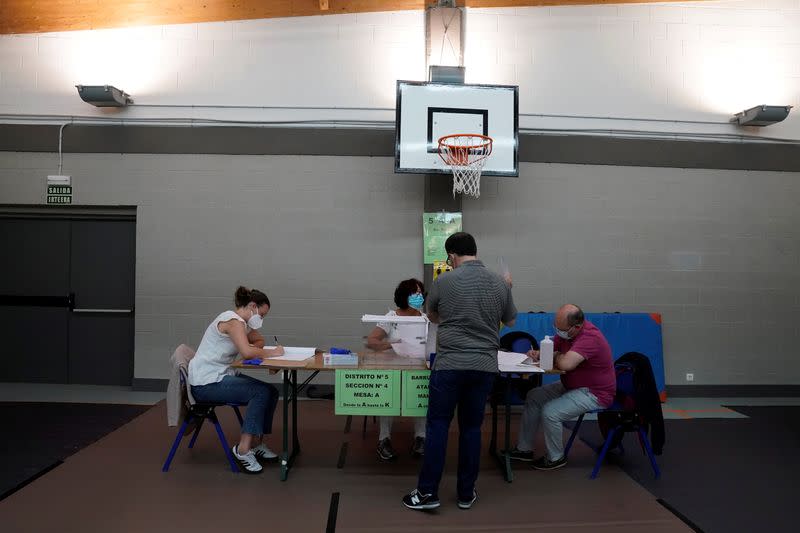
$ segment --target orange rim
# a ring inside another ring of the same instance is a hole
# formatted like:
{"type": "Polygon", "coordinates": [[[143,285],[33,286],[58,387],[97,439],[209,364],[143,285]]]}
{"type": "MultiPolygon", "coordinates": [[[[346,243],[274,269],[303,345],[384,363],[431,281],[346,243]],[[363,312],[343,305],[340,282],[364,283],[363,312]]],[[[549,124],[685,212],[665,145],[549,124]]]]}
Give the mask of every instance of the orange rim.
{"type": "Polygon", "coordinates": [[[481,160],[491,155],[493,139],[487,136],[479,134],[449,134],[438,139],[438,152],[441,159],[447,164],[451,166],[465,166],[472,162],[481,160]],[[478,142],[466,145],[456,145],[449,140],[460,137],[471,137],[478,142]],[[484,151],[480,156],[470,161],[469,156],[476,151],[484,151]],[[446,151],[446,157],[442,154],[446,151]]]}

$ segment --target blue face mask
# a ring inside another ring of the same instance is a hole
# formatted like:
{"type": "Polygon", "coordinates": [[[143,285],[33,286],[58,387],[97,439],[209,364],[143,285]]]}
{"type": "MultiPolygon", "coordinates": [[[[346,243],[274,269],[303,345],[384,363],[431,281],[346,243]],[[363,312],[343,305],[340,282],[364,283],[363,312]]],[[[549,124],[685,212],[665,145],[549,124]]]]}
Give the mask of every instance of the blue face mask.
{"type": "Polygon", "coordinates": [[[424,302],[424,298],[422,294],[416,293],[408,297],[408,305],[414,309],[421,310],[424,302]]]}

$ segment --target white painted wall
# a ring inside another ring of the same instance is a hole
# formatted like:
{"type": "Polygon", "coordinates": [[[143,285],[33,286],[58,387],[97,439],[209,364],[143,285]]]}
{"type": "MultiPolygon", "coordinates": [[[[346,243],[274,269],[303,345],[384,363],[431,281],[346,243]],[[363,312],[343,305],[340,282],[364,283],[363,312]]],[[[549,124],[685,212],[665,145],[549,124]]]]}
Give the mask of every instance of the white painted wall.
{"type": "MultiPolygon", "coordinates": [[[[257,120],[316,119],[394,119],[395,79],[424,79],[424,12],[408,11],[89,31],[0,37],[0,114],[48,114],[114,117],[191,117],[257,120]],[[77,84],[115,84],[133,95],[138,105],[115,115],[80,102],[73,86],[77,84]],[[308,106],[331,108],[320,110],[235,110],[152,108],[145,105],[203,105],[308,106]],[[387,108],[383,111],[332,109],[344,107],[387,108]]],[[[468,82],[519,84],[521,113],[725,122],[735,112],[760,103],[800,105],[800,0],[746,0],[675,4],[468,9],[466,61],[468,82]]],[[[604,129],[728,133],[743,132],[726,124],[699,124],[573,119],[561,117],[521,117],[521,127],[568,129],[604,129]]],[[[782,124],[745,133],[800,139],[800,119],[792,117],[782,124]]]]}
{"type": "MultiPolygon", "coordinates": [[[[800,314],[797,173],[778,173],[523,164],[519,180],[486,179],[481,200],[464,202],[465,229],[476,233],[481,254],[490,259],[504,252],[514,269],[516,297],[521,309],[552,309],[564,300],[574,300],[590,311],[662,311],[668,384],[681,384],[686,372],[695,372],[696,383],[798,383],[800,367],[792,350],[800,314]]],[[[65,154],[64,172],[75,176],[77,204],[138,205],[136,378],[166,378],[168,352],[181,341],[196,344],[208,320],[227,305],[233,287],[241,281],[262,286],[277,303],[268,324],[289,341],[356,347],[364,331],[357,317],[389,306],[396,281],[420,273],[422,176],[394,176],[391,158],[304,158],[280,156],[65,154]],[[242,252],[241,240],[258,244],[242,252]]],[[[424,78],[423,13],[405,12],[157,27],[140,29],[0,37],[0,114],[47,114],[134,118],[196,117],[255,120],[340,118],[394,120],[395,80],[424,78]],[[117,114],[81,103],[73,84],[112,83],[132,93],[138,104],[117,114]],[[288,106],[320,106],[314,110],[157,108],[145,104],[288,106]]],[[[519,83],[522,112],[723,121],[733,112],[758,103],[800,104],[800,1],[749,0],[741,2],[482,10],[469,11],[466,54],[468,82],[519,83]]],[[[43,177],[57,168],[57,154],[0,154],[0,203],[42,203],[43,177]]],[[[732,126],[532,117],[523,117],[522,126],[564,128],[624,128],[733,132],[732,126]]],[[[763,135],[800,139],[797,112],[784,123],[764,129],[763,135]]]]}

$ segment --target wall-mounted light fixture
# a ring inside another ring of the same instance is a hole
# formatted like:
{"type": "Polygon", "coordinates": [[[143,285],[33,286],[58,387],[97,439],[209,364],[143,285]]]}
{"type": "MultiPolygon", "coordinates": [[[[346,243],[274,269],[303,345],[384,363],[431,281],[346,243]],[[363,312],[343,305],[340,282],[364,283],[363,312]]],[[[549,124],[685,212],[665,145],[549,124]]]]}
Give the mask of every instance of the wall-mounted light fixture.
{"type": "Polygon", "coordinates": [[[98,107],[124,107],[134,102],[130,95],[120,90],[113,86],[107,85],[76,85],[79,95],[83,101],[98,107]]]}
{"type": "Polygon", "coordinates": [[[455,0],[438,0],[438,4],[425,10],[426,54],[426,66],[429,76],[429,81],[446,81],[452,83],[464,83],[464,72],[465,16],[464,9],[456,7],[455,0]],[[436,79],[438,74],[448,79],[436,79]],[[451,67],[439,70],[435,67],[451,67]]]}
{"type": "Polygon", "coordinates": [[[788,115],[792,107],[791,105],[780,106],[768,105],[759,105],[735,114],[730,122],[735,123],[741,126],[767,126],[784,120],[788,115]]]}

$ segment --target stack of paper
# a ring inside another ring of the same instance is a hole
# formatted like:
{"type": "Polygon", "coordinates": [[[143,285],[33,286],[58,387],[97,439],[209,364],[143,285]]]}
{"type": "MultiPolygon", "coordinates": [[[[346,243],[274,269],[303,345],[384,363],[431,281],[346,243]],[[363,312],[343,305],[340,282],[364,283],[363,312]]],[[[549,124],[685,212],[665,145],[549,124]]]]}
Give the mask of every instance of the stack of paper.
{"type": "MultiPolygon", "coordinates": [[[[284,355],[275,357],[268,358],[268,361],[303,361],[315,355],[316,349],[315,347],[284,347],[284,355]]],[[[274,349],[276,346],[265,346],[264,349],[274,349]]]]}
{"type": "Polygon", "coordinates": [[[531,373],[538,373],[545,372],[536,364],[532,364],[526,354],[502,351],[498,351],[498,364],[500,372],[531,373]],[[528,363],[524,363],[527,359],[528,363]]]}

